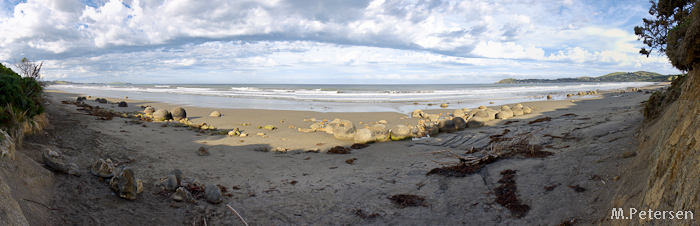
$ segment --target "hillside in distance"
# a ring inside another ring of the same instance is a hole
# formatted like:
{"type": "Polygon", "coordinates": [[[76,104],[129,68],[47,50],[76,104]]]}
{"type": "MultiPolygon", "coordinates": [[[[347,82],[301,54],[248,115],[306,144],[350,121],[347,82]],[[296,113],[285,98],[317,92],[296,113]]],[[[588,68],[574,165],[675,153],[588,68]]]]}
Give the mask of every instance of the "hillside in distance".
{"type": "Polygon", "coordinates": [[[516,79],[510,78],[501,80],[495,83],[565,83],[588,82],[669,82],[678,76],[676,75],[663,75],[656,73],[652,72],[640,71],[635,72],[616,72],[601,76],[597,77],[587,77],[569,78],[547,79],[516,79]]]}

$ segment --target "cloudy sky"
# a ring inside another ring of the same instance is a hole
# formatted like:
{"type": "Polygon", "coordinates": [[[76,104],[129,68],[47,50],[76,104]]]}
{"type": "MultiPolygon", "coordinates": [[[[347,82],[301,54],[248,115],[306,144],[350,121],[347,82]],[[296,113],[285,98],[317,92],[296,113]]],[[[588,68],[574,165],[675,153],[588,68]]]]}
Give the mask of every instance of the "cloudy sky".
{"type": "Polygon", "coordinates": [[[439,0],[24,0],[0,0],[0,61],[7,66],[24,57],[44,62],[43,75],[46,80],[64,80],[78,82],[189,83],[489,83],[505,78],[548,78],[594,76],[620,71],[650,71],[666,74],[677,74],[664,55],[653,54],[648,58],[638,54],[641,44],[633,33],[633,27],[640,24],[650,5],[647,0],[463,0],[459,1],[439,0]]]}

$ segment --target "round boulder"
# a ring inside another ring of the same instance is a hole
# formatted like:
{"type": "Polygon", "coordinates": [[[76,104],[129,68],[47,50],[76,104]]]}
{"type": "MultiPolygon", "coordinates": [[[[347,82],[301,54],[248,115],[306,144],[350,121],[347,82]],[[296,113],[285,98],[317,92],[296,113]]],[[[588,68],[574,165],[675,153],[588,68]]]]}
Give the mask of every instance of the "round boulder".
{"type": "Polygon", "coordinates": [[[376,140],[377,141],[381,142],[382,141],[389,141],[390,139],[390,132],[384,124],[375,124],[371,126],[370,126],[369,130],[370,129],[374,135],[376,140]]]}
{"type": "Polygon", "coordinates": [[[454,109],[453,116],[456,117],[463,117],[465,116],[465,112],[464,111],[460,109],[456,109],[455,111],[454,109]]]}
{"type": "Polygon", "coordinates": [[[520,116],[524,114],[523,110],[522,109],[522,108],[515,106],[517,107],[514,107],[511,109],[513,113],[513,116],[520,116]]]}
{"type": "Polygon", "coordinates": [[[466,122],[463,118],[459,117],[456,117],[452,119],[452,120],[454,124],[456,129],[458,130],[462,130],[466,128],[466,122]]]}
{"type": "Polygon", "coordinates": [[[172,116],[174,120],[178,121],[186,118],[187,116],[186,110],[181,107],[176,107],[171,110],[171,116],[172,116]]]}
{"type": "Polygon", "coordinates": [[[552,95],[547,95],[547,99],[550,100],[554,99],[553,98],[552,95]]]}
{"type": "Polygon", "coordinates": [[[461,110],[466,114],[468,112],[470,112],[470,109],[468,108],[462,108],[461,110]]]}
{"type": "Polygon", "coordinates": [[[481,117],[471,117],[467,123],[467,127],[470,128],[477,128],[482,127],[484,126],[484,122],[481,117]]]}
{"type": "Polygon", "coordinates": [[[411,115],[413,119],[414,118],[426,118],[426,113],[425,113],[421,110],[419,109],[417,109],[413,111],[411,115]]]}
{"type": "Polygon", "coordinates": [[[390,139],[395,141],[399,140],[403,140],[411,138],[411,130],[408,126],[404,125],[397,125],[391,129],[390,134],[390,139]]]}
{"type": "Polygon", "coordinates": [[[522,109],[524,114],[528,114],[532,113],[532,109],[530,107],[526,106],[525,105],[522,109]]]}
{"type": "Polygon", "coordinates": [[[482,105],[483,106],[479,106],[478,109],[483,110],[487,109],[487,107],[482,105]]]}
{"type": "Polygon", "coordinates": [[[507,110],[505,109],[510,110],[510,107],[506,106],[502,106],[501,109],[502,110],[507,110]]]}
{"type": "Polygon", "coordinates": [[[497,119],[507,119],[509,118],[509,114],[506,112],[502,110],[498,112],[495,116],[497,119]]]}
{"type": "Polygon", "coordinates": [[[450,106],[446,103],[443,103],[439,106],[442,108],[446,108],[450,106]]]}
{"type": "Polygon", "coordinates": [[[221,113],[217,111],[212,111],[214,112],[210,113],[210,116],[213,117],[221,117],[221,113]]]}
{"type": "Polygon", "coordinates": [[[478,110],[476,111],[475,111],[473,116],[475,116],[483,118],[488,118],[488,113],[487,113],[483,110],[478,110]]]}
{"type": "Polygon", "coordinates": [[[333,134],[335,138],[342,139],[354,139],[354,136],[357,131],[355,124],[348,120],[341,120],[340,122],[336,124],[333,130],[333,134]]]}
{"type": "Polygon", "coordinates": [[[102,98],[99,100],[99,103],[106,104],[108,101],[106,99],[102,98]]]}
{"type": "Polygon", "coordinates": [[[523,106],[523,105],[519,103],[517,104],[513,107],[518,107],[522,108],[523,106]]]}
{"type": "Polygon", "coordinates": [[[146,107],[143,112],[146,114],[153,114],[155,111],[156,110],[152,107],[146,107]]]}
{"type": "Polygon", "coordinates": [[[438,123],[439,132],[452,132],[456,130],[455,124],[453,120],[443,119],[438,123]]]}
{"type": "Polygon", "coordinates": [[[356,130],[358,131],[354,134],[354,142],[357,143],[363,144],[367,143],[371,143],[375,141],[376,139],[376,137],[374,133],[369,129],[367,129],[363,128],[363,129],[356,130]]]}
{"type": "Polygon", "coordinates": [[[167,120],[172,119],[172,116],[170,112],[164,109],[157,109],[153,114],[155,120],[159,121],[163,121],[167,120]]]}
{"type": "Polygon", "coordinates": [[[128,106],[127,102],[123,101],[121,101],[118,103],[118,107],[128,107],[128,106]]]}

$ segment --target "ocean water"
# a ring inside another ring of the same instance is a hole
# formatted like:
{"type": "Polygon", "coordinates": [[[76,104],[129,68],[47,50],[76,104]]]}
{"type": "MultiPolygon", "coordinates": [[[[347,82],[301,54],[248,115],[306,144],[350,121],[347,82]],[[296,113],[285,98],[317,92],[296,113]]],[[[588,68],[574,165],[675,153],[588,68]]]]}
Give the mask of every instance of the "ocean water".
{"type": "Polygon", "coordinates": [[[98,97],[122,98],[127,95],[131,100],[147,100],[163,102],[175,105],[214,108],[290,110],[318,111],[323,112],[390,112],[409,113],[416,109],[439,109],[440,103],[449,103],[450,107],[459,108],[467,107],[472,108],[482,105],[501,105],[542,99],[549,93],[557,99],[564,99],[567,93],[596,90],[605,91],[625,89],[629,87],[639,87],[656,84],[647,82],[630,82],[628,83],[557,83],[535,84],[469,84],[421,85],[326,85],[312,84],[308,85],[290,84],[141,84],[116,85],[90,84],[53,85],[46,88],[98,97]]]}

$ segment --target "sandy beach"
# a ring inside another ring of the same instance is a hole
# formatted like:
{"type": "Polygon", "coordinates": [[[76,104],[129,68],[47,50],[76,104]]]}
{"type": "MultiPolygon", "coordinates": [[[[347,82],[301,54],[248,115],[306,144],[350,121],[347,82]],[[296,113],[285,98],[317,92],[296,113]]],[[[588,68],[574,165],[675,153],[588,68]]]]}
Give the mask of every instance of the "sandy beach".
{"type": "MultiPolygon", "coordinates": [[[[359,128],[385,119],[389,128],[399,124],[414,124],[419,120],[400,113],[340,113],[185,107],[188,118],[195,123],[206,123],[223,130],[238,128],[251,136],[206,135],[160,122],[139,122],[126,118],[102,120],[78,110],[77,106],[61,102],[74,101],[78,95],[51,90],[48,94],[47,111],[51,124],[43,133],[26,137],[23,148],[18,151],[18,159],[31,159],[41,163],[41,151],[47,149],[58,150],[80,167],[79,177],[55,172],[45,178],[43,190],[48,195],[32,196],[32,190],[17,194],[35,202],[20,201],[31,224],[40,225],[205,225],[244,225],[226,205],[230,205],[251,225],[557,225],[566,221],[587,224],[605,224],[609,219],[611,199],[619,187],[620,172],[635,158],[638,128],[642,119],[640,103],[650,96],[644,92],[613,92],[567,100],[547,100],[521,103],[536,109],[533,113],[504,120],[488,121],[485,126],[411,140],[374,143],[363,149],[355,149],[349,154],[326,154],[332,146],[352,146],[353,140],[341,140],[323,132],[301,132],[296,128],[310,128],[310,118],[331,120],[338,118],[350,120],[359,128]],[[426,174],[434,168],[458,164],[459,160],[434,154],[440,152],[466,156],[466,152],[476,149],[487,149],[490,141],[499,134],[512,140],[522,139],[553,154],[545,157],[509,156],[484,165],[475,173],[460,177],[426,174]],[[197,203],[177,202],[162,193],[160,182],[173,169],[181,169],[187,182],[195,179],[206,185],[219,185],[225,189],[222,204],[212,204],[200,199],[197,203]],[[129,167],[143,181],[144,191],[134,200],[121,199],[109,187],[108,180],[90,174],[91,165],[100,158],[118,162],[118,168],[129,167]],[[517,200],[528,207],[524,212],[512,212],[497,202],[498,189],[504,187],[506,170],[510,170],[517,200]],[[403,194],[424,198],[415,206],[400,206],[388,198],[403,194]],[[255,151],[263,149],[272,150],[279,148],[288,150],[284,153],[255,151]],[[210,155],[198,156],[199,147],[208,148],[210,155]],[[257,128],[266,125],[278,127],[271,131],[257,128]],[[223,117],[208,116],[214,110],[220,111],[223,117]],[[255,135],[264,132],[266,137],[255,135]]],[[[94,102],[94,94],[86,104],[122,112],[142,111],[141,105],[149,105],[161,110],[179,107],[162,103],[124,99],[107,99],[111,102],[127,101],[127,108],[94,102]]],[[[479,107],[452,105],[446,109],[425,111],[432,114],[451,114],[455,109],[479,107]]],[[[2,174],[17,174],[9,169],[2,174]]],[[[490,108],[501,108],[496,104],[490,108]]]]}

